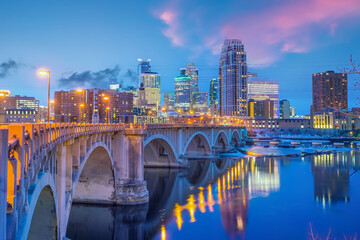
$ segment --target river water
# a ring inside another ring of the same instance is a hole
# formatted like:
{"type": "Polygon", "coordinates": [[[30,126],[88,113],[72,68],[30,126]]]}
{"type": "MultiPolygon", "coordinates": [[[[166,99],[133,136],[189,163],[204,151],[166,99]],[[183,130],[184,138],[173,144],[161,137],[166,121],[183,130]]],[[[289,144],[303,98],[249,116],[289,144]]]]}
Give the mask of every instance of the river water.
{"type": "Polygon", "coordinates": [[[150,195],[149,205],[112,207],[73,204],[67,232],[67,237],[73,240],[86,239],[309,239],[311,233],[325,239],[330,232],[330,239],[350,239],[350,237],[360,236],[360,152],[350,151],[344,152],[293,158],[288,157],[276,158],[265,157],[190,161],[190,169],[145,169],[145,175],[150,195]]]}

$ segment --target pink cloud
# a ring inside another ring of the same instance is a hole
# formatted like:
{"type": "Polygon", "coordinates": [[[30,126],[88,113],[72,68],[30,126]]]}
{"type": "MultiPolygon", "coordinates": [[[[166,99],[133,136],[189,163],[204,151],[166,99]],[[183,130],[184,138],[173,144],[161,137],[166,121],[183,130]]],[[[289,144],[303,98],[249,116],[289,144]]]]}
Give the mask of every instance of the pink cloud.
{"type": "Polygon", "coordinates": [[[184,46],[185,42],[185,38],[183,34],[180,34],[181,30],[181,26],[180,15],[178,4],[179,0],[168,1],[167,5],[154,11],[153,12],[154,16],[159,19],[168,26],[164,29],[162,31],[163,35],[170,39],[173,45],[178,46],[184,46]]]}
{"type": "Polygon", "coordinates": [[[203,16],[206,16],[207,7],[197,8],[192,1],[180,0],[169,0],[164,7],[154,13],[155,17],[161,20],[167,26],[162,31],[163,35],[170,39],[175,46],[186,47],[195,52],[194,56],[201,55],[202,52],[209,51],[213,54],[219,54],[224,39],[229,38],[239,38],[244,42],[246,50],[248,54],[248,63],[258,67],[268,66],[282,58],[285,53],[306,53],[310,51],[318,45],[319,38],[323,35],[324,31],[329,33],[330,36],[336,37],[336,30],[349,21],[360,17],[360,0],[313,0],[291,1],[285,0],[280,4],[258,10],[253,10],[245,14],[239,14],[235,7],[229,8],[233,11],[222,16],[221,15],[207,14],[212,16],[213,21],[209,23],[208,19],[199,19],[203,16]]]}
{"type": "Polygon", "coordinates": [[[323,29],[330,29],[330,34],[335,36],[335,31],[340,21],[344,21],[354,16],[359,16],[360,6],[360,1],[356,0],[304,0],[289,4],[285,3],[282,5],[251,13],[251,14],[233,19],[221,27],[220,34],[217,41],[212,40],[206,43],[214,52],[218,53],[219,49],[218,45],[222,42],[224,38],[239,38],[244,41],[248,54],[250,63],[261,65],[269,65],[281,58],[283,53],[289,52],[296,53],[304,53],[308,51],[316,45],[316,35],[323,29]]]}

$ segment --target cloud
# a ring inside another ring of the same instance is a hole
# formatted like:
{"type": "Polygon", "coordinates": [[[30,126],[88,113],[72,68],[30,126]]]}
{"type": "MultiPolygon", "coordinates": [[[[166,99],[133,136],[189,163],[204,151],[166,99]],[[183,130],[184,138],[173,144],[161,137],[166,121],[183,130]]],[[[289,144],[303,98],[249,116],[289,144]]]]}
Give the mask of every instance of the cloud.
{"type": "Polygon", "coordinates": [[[16,62],[13,60],[9,59],[8,61],[4,62],[3,61],[0,65],[0,78],[5,78],[10,72],[10,71],[18,68],[20,64],[16,62]]]}
{"type": "Polygon", "coordinates": [[[313,0],[291,1],[287,0],[277,1],[269,5],[260,5],[255,9],[244,11],[235,0],[230,2],[228,7],[229,11],[218,11],[213,15],[214,9],[204,6],[201,10],[209,12],[205,15],[194,14],[197,10],[194,2],[190,3],[186,0],[171,0],[154,15],[168,26],[163,33],[174,45],[202,52],[209,51],[213,54],[219,54],[224,38],[238,38],[244,42],[248,55],[249,63],[258,66],[268,66],[282,58],[285,53],[307,53],[321,44],[324,39],[324,33],[329,33],[325,37],[336,38],[336,30],[352,21],[358,20],[360,16],[360,0],[313,0]],[[188,16],[207,16],[200,23],[192,24],[187,21],[188,16]],[[194,44],[194,39],[200,40],[194,44]],[[196,44],[196,48],[192,47],[196,44]]]}
{"type": "Polygon", "coordinates": [[[156,17],[163,21],[167,26],[167,28],[163,30],[162,31],[163,34],[170,39],[173,45],[178,46],[184,46],[185,41],[184,36],[185,35],[181,34],[180,25],[179,12],[175,10],[175,4],[173,4],[173,5],[160,11],[157,11],[154,13],[156,17]]]}
{"type": "Polygon", "coordinates": [[[96,72],[90,71],[85,71],[80,73],[76,72],[71,74],[67,77],[61,77],[58,81],[60,87],[69,88],[79,87],[90,88],[108,88],[110,84],[117,83],[123,84],[124,80],[132,82],[136,82],[136,73],[128,68],[125,73],[121,74],[121,70],[119,66],[116,66],[112,68],[108,68],[96,72]]]}

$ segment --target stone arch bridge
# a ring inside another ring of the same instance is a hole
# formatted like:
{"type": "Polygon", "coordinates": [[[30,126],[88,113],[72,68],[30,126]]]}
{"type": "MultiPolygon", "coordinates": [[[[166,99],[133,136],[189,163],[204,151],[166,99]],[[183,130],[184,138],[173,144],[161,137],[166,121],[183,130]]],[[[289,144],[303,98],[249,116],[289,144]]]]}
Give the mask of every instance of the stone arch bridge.
{"type": "Polygon", "coordinates": [[[146,183],[144,179],[144,167],[188,167],[187,159],[191,159],[210,157],[221,152],[227,151],[237,146],[246,135],[246,129],[238,126],[160,125],[87,124],[43,124],[14,124],[0,126],[0,239],[64,239],[66,232],[71,206],[73,202],[105,204],[132,205],[146,203],[149,197],[146,183]]]}

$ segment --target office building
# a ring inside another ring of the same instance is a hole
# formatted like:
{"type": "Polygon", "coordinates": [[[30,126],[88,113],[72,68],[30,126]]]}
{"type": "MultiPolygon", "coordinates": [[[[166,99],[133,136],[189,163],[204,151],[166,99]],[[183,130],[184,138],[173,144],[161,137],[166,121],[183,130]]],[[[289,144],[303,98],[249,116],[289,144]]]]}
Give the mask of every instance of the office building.
{"type": "Polygon", "coordinates": [[[333,71],[329,71],[325,72],[317,73],[312,75],[312,92],[313,102],[311,110],[312,113],[320,112],[324,110],[324,108],[330,108],[339,110],[342,109],[348,109],[348,99],[347,78],[347,74],[341,73],[336,73],[333,71]]]}
{"type": "Polygon", "coordinates": [[[244,49],[244,44],[240,40],[236,39],[229,39],[224,41],[221,51],[219,73],[219,104],[220,114],[223,116],[247,116],[247,70],[246,53],[244,49]]]}
{"type": "Polygon", "coordinates": [[[167,111],[175,111],[175,97],[174,92],[171,92],[167,91],[165,92],[164,93],[164,107],[165,107],[167,111]]]}
{"type": "Polygon", "coordinates": [[[274,102],[274,115],[270,118],[278,118],[279,114],[279,83],[276,81],[270,81],[259,78],[254,77],[250,77],[248,81],[248,99],[253,99],[256,101],[262,101],[268,99],[274,102]]]}
{"type": "Polygon", "coordinates": [[[190,91],[191,85],[191,78],[188,76],[179,76],[174,79],[175,81],[175,106],[176,110],[180,110],[184,112],[186,112],[190,110],[191,100],[191,89],[190,91]]]}
{"type": "Polygon", "coordinates": [[[289,119],[291,115],[290,102],[287,100],[281,100],[280,103],[280,118],[283,119],[289,119]]]}
{"type": "Polygon", "coordinates": [[[10,91],[6,90],[0,90],[0,122],[6,122],[6,110],[9,109],[30,109],[34,110],[38,115],[39,113],[39,105],[40,101],[35,99],[35,97],[22,96],[18,95],[12,96],[11,95],[10,91]]]}
{"type": "Polygon", "coordinates": [[[195,63],[191,63],[186,67],[185,74],[185,75],[190,77],[191,81],[190,82],[191,89],[191,93],[200,91],[199,90],[198,83],[198,70],[194,64],[195,63]]]}
{"type": "Polygon", "coordinates": [[[248,104],[248,116],[250,117],[264,119],[272,119],[274,115],[274,103],[272,100],[268,99],[257,101],[253,99],[249,99],[248,104]]]}
{"type": "Polygon", "coordinates": [[[193,92],[192,95],[192,104],[191,108],[194,112],[199,113],[207,113],[208,111],[208,92],[206,91],[202,91],[200,92],[193,92]]]}
{"type": "Polygon", "coordinates": [[[55,111],[54,122],[62,122],[91,123],[107,123],[130,122],[132,121],[133,109],[133,98],[132,93],[124,92],[119,92],[109,89],[77,89],[79,90],[61,91],[55,91],[55,111]]]}
{"type": "Polygon", "coordinates": [[[290,107],[290,117],[295,117],[296,115],[295,111],[295,107],[290,107]]]}
{"type": "Polygon", "coordinates": [[[210,80],[209,98],[209,103],[210,111],[211,115],[216,115],[218,114],[219,96],[219,92],[218,85],[219,83],[217,78],[214,78],[210,80]]]}
{"type": "Polygon", "coordinates": [[[10,108],[5,110],[5,123],[36,123],[38,120],[38,112],[37,112],[33,109],[25,107],[23,108],[10,108]]]}
{"type": "MultiPolygon", "coordinates": [[[[141,88],[143,88],[145,94],[140,105],[140,107],[145,106],[145,105],[155,113],[159,113],[158,112],[160,108],[161,99],[160,88],[160,77],[158,73],[154,72],[143,72],[141,75],[141,88]]],[[[140,91],[139,94],[140,96],[140,91]]]]}

